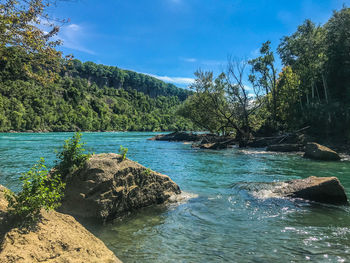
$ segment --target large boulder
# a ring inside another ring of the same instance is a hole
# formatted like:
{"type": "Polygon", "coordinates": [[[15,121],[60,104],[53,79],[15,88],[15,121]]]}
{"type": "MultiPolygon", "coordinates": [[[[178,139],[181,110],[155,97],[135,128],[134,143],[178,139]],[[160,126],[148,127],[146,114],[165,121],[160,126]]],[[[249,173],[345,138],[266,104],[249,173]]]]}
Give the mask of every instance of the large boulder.
{"type": "Polygon", "coordinates": [[[340,156],[334,151],[327,147],[321,145],[314,142],[312,142],[306,144],[304,157],[317,160],[332,161],[336,161],[340,160],[340,156]]]}
{"type": "Polygon", "coordinates": [[[302,145],[296,144],[274,144],[276,145],[271,145],[267,146],[267,151],[282,152],[295,152],[300,151],[303,147],[302,145]]]}
{"type": "Polygon", "coordinates": [[[295,198],[300,198],[316,202],[338,205],[344,205],[348,204],[347,197],[344,188],[336,177],[318,177],[312,176],[305,179],[300,179],[277,183],[273,189],[272,192],[278,196],[290,197],[295,198]]]}
{"type": "MultiPolygon", "coordinates": [[[[2,233],[2,240],[0,248],[0,262],[4,263],[49,262],[53,262],[57,263],[64,262],[90,262],[117,263],[121,262],[102,242],[87,230],[71,216],[63,214],[53,211],[47,212],[43,210],[41,213],[41,218],[35,227],[25,229],[21,228],[17,228],[7,229],[6,233],[2,233]]],[[[6,214],[7,203],[3,196],[3,191],[5,188],[0,186],[0,210],[3,215],[6,214]]],[[[3,231],[6,220],[2,217],[0,224],[3,231]]]]}
{"type": "Polygon", "coordinates": [[[69,175],[67,179],[65,196],[60,211],[79,217],[94,218],[103,221],[111,220],[124,214],[139,208],[162,203],[169,199],[172,195],[181,194],[180,188],[167,176],[150,170],[139,164],[128,159],[122,160],[121,155],[111,153],[93,155],[86,163],[83,168],[71,175],[69,175]]]}

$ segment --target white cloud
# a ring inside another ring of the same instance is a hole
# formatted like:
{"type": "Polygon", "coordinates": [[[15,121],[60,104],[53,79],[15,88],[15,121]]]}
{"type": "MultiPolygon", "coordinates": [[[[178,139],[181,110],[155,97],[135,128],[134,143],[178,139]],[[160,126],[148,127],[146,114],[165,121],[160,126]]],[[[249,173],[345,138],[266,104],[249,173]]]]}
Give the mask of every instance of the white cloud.
{"type": "Polygon", "coordinates": [[[81,30],[81,27],[79,25],[75,24],[69,24],[71,25],[67,26],[68,29],[73,31],[77,31],[81,30]]]}
{"type": "Polygon", "coordinates": [[[183,61],[192,63],[197,62],[197,59],[195,58],[182,58],[183,61]]]}
{"type": "Polygon", "coordinates": [[[93,55],[96,54],[93,50],[87,48],[82,44],[87,35],[86,29],[82,26],[77,24],[71,24],[67,26],[63,26],[60,31],[59,34],[58,38],[62,40],[63,44],[62,46],[69,49],[75,50],[93,55]]]}
{"type": "Polygon", "coordinates": [[[160,76],[151,74],[143,73],[145,74],[156,78],[161,80],[165,82],[176,84],[183,85],[189,85],[193,83],[194,83],[195,79],[191,78],[182,77],[178,77],[160,76]]]}

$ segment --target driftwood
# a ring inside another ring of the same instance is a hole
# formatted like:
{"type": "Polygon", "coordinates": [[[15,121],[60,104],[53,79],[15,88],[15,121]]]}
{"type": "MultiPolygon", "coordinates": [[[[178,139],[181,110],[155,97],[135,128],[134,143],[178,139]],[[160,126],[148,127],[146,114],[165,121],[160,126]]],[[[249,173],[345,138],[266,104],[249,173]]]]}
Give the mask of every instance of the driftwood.
{"type": "MultiPolygon", "coordinates": [[[[248,144],[248,146],[255,147],[265,147],[270,145],[274,145],[283,143],[288,139],[292,138],[302,132],[310,128],[310,126],[306,126],[308,127],[305,127],[296,131],[287,133],[282,135],[266,137],[263,137],[257,138],[248,144]]],[[[291,143],[300,143],[296,141],[292,142],[288,142],[291,143]]],[[[298,140],[297,137],[296,140],[298,140]]]]}
{"type": "Polygon", "coordinates": [[[288,133],[285,135],[284,136],[278,143],[280,144],[281,143],[286,139],[291,136],[296,135],[296,134],[306,130],[310,128],[310,126],[307,126],[303,128],[293,132],[292,133],[288,133]]]}

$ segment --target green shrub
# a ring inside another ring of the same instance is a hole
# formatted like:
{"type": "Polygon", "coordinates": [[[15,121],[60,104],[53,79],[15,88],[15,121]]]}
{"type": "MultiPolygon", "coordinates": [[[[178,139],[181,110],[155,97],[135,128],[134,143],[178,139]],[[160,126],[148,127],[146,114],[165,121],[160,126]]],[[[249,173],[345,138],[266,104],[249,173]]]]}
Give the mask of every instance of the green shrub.
{"type": "Polygon", "coordinates": [[[76,132],[72,138],[65,140],[65,144],[63,146],[63,150],[57,153],[58,162],[56,160],[56,168],[59,174],[64,178],[70,173],[71,173],[77,169],[81,168],[84,163],[90,158],[91,154],[87,153],[83,146],[86,144],[81,142],[82,133],[76,132]]]}
{"type": "Polygon", "coordinates": [[[48,210],[54,209],[60,207],[60,201],[64,194],[65,184],[62,182],[59,174],[52,175],[48,176],[48,171],[46,167],[44,158],[41,158],[29,171],[23,174],[20,178],[22,182],[22,191],[17,194],[9,190],[5,193],[5,197],[8,202],[8,212],[10,215],[17,216],[21,219],[22,223],[37,219],[42,208],[48,210]]]}
{"type": "Polygon", "coordinates": [[[126,158],[126,155],[128,151],[128,148],[125,147],[125,149],[121,144],[119,150],[119,151],[122,156],[122,158],[123,162],[126,158]]]}

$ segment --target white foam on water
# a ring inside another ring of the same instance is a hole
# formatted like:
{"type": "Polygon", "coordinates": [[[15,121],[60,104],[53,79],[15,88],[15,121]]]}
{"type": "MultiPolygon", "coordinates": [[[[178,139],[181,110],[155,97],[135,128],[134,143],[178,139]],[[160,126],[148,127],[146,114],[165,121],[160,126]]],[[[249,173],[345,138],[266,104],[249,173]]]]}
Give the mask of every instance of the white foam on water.
{"type": "Polygon", "coordinates": [[[263,150],[258,150],[252,149],[246,150],[248,149],[242,150],[244,149],[238,151],[242,152],[240,153],[249,154],[273,154],[273,152],[271,152],[263,150]]]}
{"type": "Polygon", "coordinates": [[[286,183],[282,182],[280,183],[275,185],[270,189],[262,189],[255,191],[252,192],[252,195],[256,198],[266,200],[264,199],[275,198],[282,198],[282,195],[281,195],[279,190],[284,188],[288,185],[286,183]]]}
{"type": "Polygon", "coordinates": [[[181,192],[181,194],[176,195],[172,195],[168,200],[168,202],[173,203],[180,204],[187,203],[190,199],[197,198],[198,196],[198,194],[191,193],[187,192],[181,192]]]}

